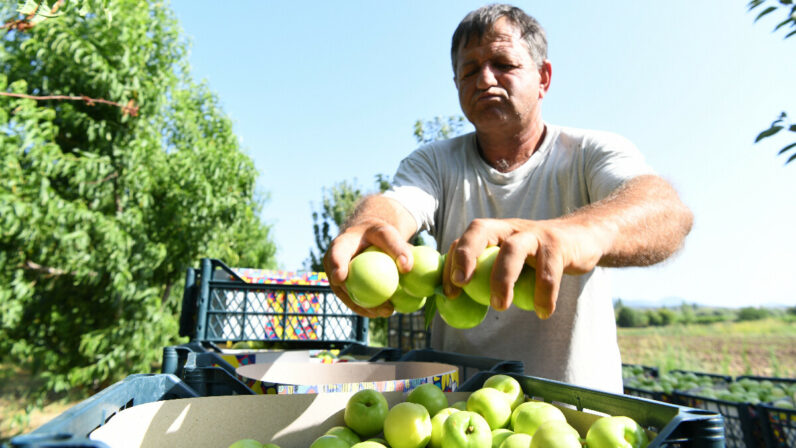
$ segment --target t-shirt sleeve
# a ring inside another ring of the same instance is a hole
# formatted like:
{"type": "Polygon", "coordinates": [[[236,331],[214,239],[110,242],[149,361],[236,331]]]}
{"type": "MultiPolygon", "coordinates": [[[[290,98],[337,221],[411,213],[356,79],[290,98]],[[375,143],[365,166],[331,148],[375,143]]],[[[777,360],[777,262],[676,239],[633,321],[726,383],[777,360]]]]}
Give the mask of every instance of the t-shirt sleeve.
{"type": "Polygon", "coordinates": [[[587,158],[586,171],[589,195],[592,202],[599,201],[609,195],[624,183],[638,176],[656,174],[652,167],[648,165],[642,154],[633,143],[620,135],[608,133],[601,133],[598,137],[585,140],[583,144],[587,146],[587,158]]]}
{"type": "Polygon", "coordinates": [[[390,188],[384,192],[384,196],[395,200],[404,206],[415,219],[419,231],[433,232],[434,226],[434,216],[439,204],[441,178],[434,168],[433,152],[430,145],[418,149],[401,161],[395,174],[390,188]]]}

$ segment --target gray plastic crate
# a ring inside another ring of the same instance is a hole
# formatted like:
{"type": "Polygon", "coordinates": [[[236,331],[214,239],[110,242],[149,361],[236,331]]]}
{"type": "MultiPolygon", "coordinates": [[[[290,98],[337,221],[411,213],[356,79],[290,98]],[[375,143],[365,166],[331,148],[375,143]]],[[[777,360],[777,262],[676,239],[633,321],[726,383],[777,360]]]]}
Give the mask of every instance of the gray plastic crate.
{"type": "Polygon", "coordinates": [[[354,313],[335,296],[326,282],[309,284],[248,283],[234,269],[215,259],[202,259],[200,269],[189,268],[187,272],[180,321],[180,335],[190,337],[191,341],[219,343],[246,341],[258,341],[281,342],[288,346],[293,343],[319,343],[323,346],[345,343],[356,343],[367,344],[368,334],[368,319],[354,313]]]}

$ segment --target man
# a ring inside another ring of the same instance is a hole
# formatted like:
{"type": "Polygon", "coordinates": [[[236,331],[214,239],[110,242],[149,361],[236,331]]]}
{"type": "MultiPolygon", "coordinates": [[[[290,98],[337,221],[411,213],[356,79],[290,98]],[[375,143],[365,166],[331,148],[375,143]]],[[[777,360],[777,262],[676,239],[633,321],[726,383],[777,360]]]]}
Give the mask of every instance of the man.
{"type": "Polygon", "coordinates": [[[679,248],[692,225],[692,215],[668,183],[656,175],[631,143],[614,134],[561,127],[543,121],[541,111],[542,100],[550,87],[552,68],[546,57],[546,36],[537,22],[517,7],[490,4],[467,15],[454,33],[451,49],[454,77],[462,110],[476,132],[419,148],[401,162],[390,191],[364,199],[325,255],[324,266],[336,294],[354,311],[370,317],[391,315],[391,304],[365,310],[351,302],[344,287],[349,260],[372,244],[394,257],[401,273],[411,269],[412,259],[407,240],[422,229],[433,234],[441,251],[448,250],[443,280],[444,291],[450,298],[458,295],[473,273],[477,256],[489,245],[501,246],[491,277],[491,308],[484,322],[470,330],[452,329],[437,317],[432,326],[432,345],[435,349],[524,361],[526,374],[614,392],[622,392],[621,367],[610,288],[604,267],[651,265],[667,258],[679,248]],[[525,263],[536,269],[535,315],[511,306],[513,285],[525,263]]]}

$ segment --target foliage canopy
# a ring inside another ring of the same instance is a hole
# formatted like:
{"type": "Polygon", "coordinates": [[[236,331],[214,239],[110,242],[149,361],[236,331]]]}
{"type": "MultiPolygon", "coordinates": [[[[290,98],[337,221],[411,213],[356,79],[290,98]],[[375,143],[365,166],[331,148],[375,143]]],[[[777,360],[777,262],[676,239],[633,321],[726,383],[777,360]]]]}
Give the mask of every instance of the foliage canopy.
{"type": "MultiPolygon", "coordinates": [[[[259,215],[265,199],[255,192],[256,171],[251,159],[242,151],[231,123],[206,85],[193,82],[187,62],[186,43],[171,11],[161,2],[141,0],[83,0],[79,2],[60,2],[58,16],[41,20],[26,29],[5,27],[0,48],[0,223],[0,352],[47,379],[44,388],[52,391],[95,390],[131,373],[149,372],[160,359],[162,347],[175,343],[179,285],[186,267],[196,264],[200,257],[217,257],[235,265],[274,266],[275,246],[259,215]]],[[[11,5],[0,6],[2,18],[20,17],[11,5]]]]}

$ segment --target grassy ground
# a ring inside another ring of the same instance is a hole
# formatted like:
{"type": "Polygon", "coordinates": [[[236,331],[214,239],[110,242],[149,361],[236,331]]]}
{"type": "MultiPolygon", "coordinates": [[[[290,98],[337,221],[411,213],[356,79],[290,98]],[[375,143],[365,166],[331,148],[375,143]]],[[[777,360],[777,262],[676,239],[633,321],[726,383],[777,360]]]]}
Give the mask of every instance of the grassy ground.
{"type": "Polygon", "coordinates": [[[623,363],[638,364],[658,367],[664,370],[679,369],[736,376],[741,375],[752,375],[796,378],[796,324],[780,319],[768,319],[755,321],[666,327],[652,327],[636,329],[620,329],[618,335],[623,363]]]}
{"type": "MultiPolygon", "coordinates": [[[[741,375],[754,375],[796,378],[796,324],[778,319],[769,319],[749,322],[631,329],[620,329],[618,335],[620,348],[624,362],[658,367],[664,370],[679,369],[736,376],[741,375]]],[[[25,393],[34,384],[29,375],[12,365],[0,363],[0,444],[17,434],[29,432],[58,415],[76,402],[54,399],[41,409],[26,415],[24,399],[25,393]]]]}

